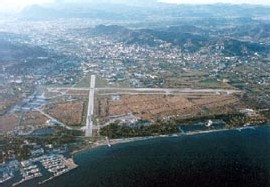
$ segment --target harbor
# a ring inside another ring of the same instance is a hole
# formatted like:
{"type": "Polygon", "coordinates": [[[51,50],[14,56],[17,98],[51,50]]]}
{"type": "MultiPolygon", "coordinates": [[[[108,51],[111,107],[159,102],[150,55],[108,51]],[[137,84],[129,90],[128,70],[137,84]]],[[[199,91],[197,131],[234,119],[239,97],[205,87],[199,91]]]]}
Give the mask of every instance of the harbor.
{"type": "Polygon", "coordinates": [[[2,184],[11,179],[14,177],[13,173],[5,173],[7,172],[3,173],[3,175],[0,179],[0,184],[2,184]]]}
{"type": "Polygon", "coordinates": [[[11,164],[9,163],[0,167],[0,185],[9,186],[28,186],[33,181],[37,181],[38,184],[42,184],[47,182],[57,177],[69,172],[79,166],[74,162],[72,158],[67,157],[61,154],[52,154],[50,155],[44,155],[39,157],[26,160],[19,162],[17,162],[16,167],[11,167],[11,164]]]}
{"type": "Polygon", "coordinates": [[[23,177],[23,179],[22,179],[18,182],[15,183],[11,186],[18,186],[20,184],[29,180],[31,180],[42,176],[41,172],[40,171],[40,170],[37,165],[29,165],[25,167],[22,167],[20,172],[23,177]]]}
{"type": "Polygon", "coordinates": [[[79,166],[74,163],[73,159],[64,159],[66,158],[62,155],[58,155],[56,156],[52,156],[45,159],[41,161],[42,165],[51,173],[54,175],[49,178],[49,179],[44,180],[41,182],[38,183],[41,184],[48,182],[56,177],[57,177],[74,169],[78,167],[79,166]]]}

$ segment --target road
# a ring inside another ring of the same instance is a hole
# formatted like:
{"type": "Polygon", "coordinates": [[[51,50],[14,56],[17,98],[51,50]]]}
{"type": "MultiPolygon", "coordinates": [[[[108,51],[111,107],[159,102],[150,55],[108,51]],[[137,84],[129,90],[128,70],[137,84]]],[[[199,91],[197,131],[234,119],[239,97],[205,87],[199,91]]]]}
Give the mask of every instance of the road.
{"type": "Polygon", "coordinates": [[[92,137],[93,125],[94,106],[94,99],[95,85],[95,81],[96,77],[95,75],[91,75],[90,87],[89,94],[88,108],[87,115],[85,131],[85,136],[88,137],[92,137]]]}
{"type": "Polygon", "coordinates": [[[72,130],[72,128],[64,124],[51,116],[47,114],[43,111],[38,108],[35,108],[35,110],[39,112],[48,118],[55,122],[60,126],[69,130],[72,130]]]}

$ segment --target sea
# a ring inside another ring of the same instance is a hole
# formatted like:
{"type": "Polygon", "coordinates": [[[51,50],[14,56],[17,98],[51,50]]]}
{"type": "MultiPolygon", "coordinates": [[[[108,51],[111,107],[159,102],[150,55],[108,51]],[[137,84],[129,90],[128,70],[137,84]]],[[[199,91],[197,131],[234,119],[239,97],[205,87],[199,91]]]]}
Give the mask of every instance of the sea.
{"type": "MultiPolygon", "coordinates": [[[[164,137],[131,142],[112,145],[112,147],[104,146],[80,152],[74,156],[75,161],[80,167],[51,181],[42,185],[45,187],[153,187],[239,187],[270,187],[270,125],[262,126],[248,127],[231,130],[221,130],[214,132],[195,133],[191,135],[184,135],[164,137]]],[[[33,180],[31,183],[23,184],[20,186],[39,186],[33,180]]]]}

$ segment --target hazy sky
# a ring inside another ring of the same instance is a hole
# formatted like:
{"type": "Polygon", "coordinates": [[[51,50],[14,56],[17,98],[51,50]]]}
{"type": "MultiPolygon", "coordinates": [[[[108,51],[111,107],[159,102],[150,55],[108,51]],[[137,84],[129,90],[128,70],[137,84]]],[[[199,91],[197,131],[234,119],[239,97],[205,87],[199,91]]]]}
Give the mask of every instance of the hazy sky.
{"type": "MultiPolygon", "coordinates": [[[[216,3],[220,2],[227,3],[242,3],[259,4],[270,5],[270,0],[159,0],[163,2],[176,3],[182,3],[203,4],[216,3]]],[[[29,5],[34,4],[50,3],[56,1],[54,0],[0,0],[0,10],[4,11],[5,10],[18,10],[24,7],[29,5]]],[[[141,0],[144,1],[146,0],[141,0]]]]}
{"type": "Polygon", "coordinates": [[[190,4],[190,3],[195,4],[203,4],[220,3],[218,2],[224,3],[241,4],[245,3],[248,4],[255,4],[270,5],[270,0],[159,0],[163,2],[175,3],[179,3],[190,4]]]}
{"type": "Polygon", "coordinates": [[[4,11],[7,10],[5,11],[12,10],[18,10],[23,8],[29,5],[35,4],[50,3],[55,1],[53,0],[0,0],[0,10],[4,11]]]}

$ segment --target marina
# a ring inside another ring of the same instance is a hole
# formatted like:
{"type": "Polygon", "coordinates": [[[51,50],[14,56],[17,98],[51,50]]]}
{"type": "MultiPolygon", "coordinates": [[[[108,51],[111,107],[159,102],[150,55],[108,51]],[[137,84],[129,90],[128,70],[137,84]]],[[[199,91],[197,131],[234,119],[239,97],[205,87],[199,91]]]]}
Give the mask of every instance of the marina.
{"type": "Polygon", "coordinates": [[[62,155],[58,155],[56,156],[52,156],[45,159],[41,161],[42,165],[51,173],[54,175],[47,179],[42,181],[43,182],[39,182],[39,184],[43,184],[57,177],[74,169],[78,167],[79,166],[74,163],[73,159],[64,159],[66,158],[62,155]]]}
{"type": "Polygon", "coordinates": [[[13,178],[14,176],[12,172],[8,173],[5,172],[1,178],[0,179],[0,184],[2,184],[9,180],[13,178]]]}
{"type": "Polygon", "coordinates": [[[20,172],[23,177],[23,179],[22,179],[18,182],[15,183],[11,186],[18,186],[20,184],[29,180],[31,180],[42,176],[41,172],[40,171],[40,170],[37,165],[32,165],[25,167],[21,168],[21,171],[20,172]]]}
{"type": "Polygon", "coordinates": [[[33,182],[31,181],[37,181],[38,184],[42,184],[47,182],[72,170],[79,166],[75,163],[72,158],[68,158],[61,154],[53,154],[49,155],[45,155],[27,160],[22,161],[17,164],[18,165],[17,169],[12,169],[8,164],[2,167],[0,174],[0,185],[15,186],[27,186],[33,182]]]}

